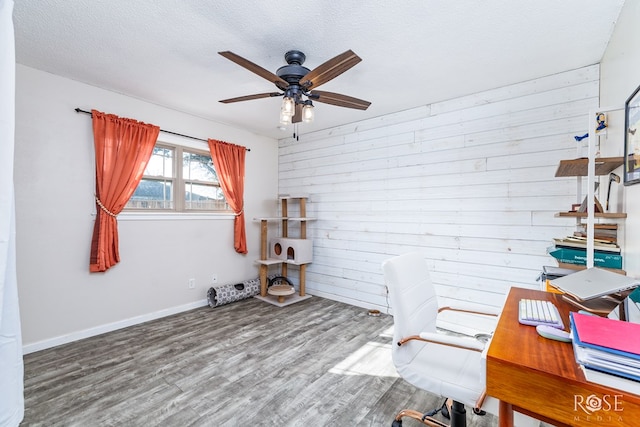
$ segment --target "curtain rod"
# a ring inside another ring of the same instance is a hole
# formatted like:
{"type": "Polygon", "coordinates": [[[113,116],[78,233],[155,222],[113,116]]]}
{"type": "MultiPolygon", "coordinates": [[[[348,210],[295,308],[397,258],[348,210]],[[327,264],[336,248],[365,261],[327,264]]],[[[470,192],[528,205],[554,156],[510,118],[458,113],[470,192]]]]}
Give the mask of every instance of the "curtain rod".
{"type": "MultiPolygon", "coordinates": [[[[170,131],[164,130],[165,129],[160,129],[161,132],[179,136],[201,141],[205,142],[209,142],[205,139],[204,139],[187,135],[170,131]]],[[[91,115],[93,114],[90,111],[86,111],[79,108],[75,108],[76,113],[83,113],[91,115]]],[[[248,151],[252,151],[248,148],[244,148],[248,151]]]]}

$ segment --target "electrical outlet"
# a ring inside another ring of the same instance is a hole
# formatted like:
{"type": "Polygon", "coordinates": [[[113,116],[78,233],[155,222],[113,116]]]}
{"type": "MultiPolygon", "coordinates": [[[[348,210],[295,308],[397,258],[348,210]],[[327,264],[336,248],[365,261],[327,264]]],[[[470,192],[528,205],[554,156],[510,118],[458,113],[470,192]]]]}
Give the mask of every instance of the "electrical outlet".
{"type": "Polygon", "coordinates": [[[217,284],[218,282],[218,278],[217,274],[214,273],[212,276],[212,284],[217,284]]]}
{"type": "Polygon", "coordinates": [[[191,278],[193,279],[189,279],[188,284],[188,288],[190,289],[194,289],[195,287],[195,279],[191,278]]]}

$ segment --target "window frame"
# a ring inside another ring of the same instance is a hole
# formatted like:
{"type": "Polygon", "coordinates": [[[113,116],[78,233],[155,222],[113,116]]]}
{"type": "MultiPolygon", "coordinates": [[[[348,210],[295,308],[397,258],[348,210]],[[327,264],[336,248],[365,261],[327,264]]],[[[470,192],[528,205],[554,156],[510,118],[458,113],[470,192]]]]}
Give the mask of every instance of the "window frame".
{"type": "Polygon", "coordinates": [[[205,149],[199,148],[189,145],[184,145],[158,140],[154,147],[169,149],[173,151],[172,168],[174,172],[172,177],[165,177],[161,178],[157,176],[147,175],[143,175],[142,179],[157,181],[162,180],[162,181],[171,182],[172,190],[172,207],[163,209],[153,208],[147,208],[125,207],[118,218],[131,219],[146,219],[153,217],[167,215],[172,216],[204,218],[214,216],[233,216],[233,212],[225,198],[224,199],[226,209],[198,209],[186,208],[186,192],[185,188],[187,184],[205,185],[220,188],[221,192],[221,185],[219,181],[213,183],[206,181],[201,181],[193,179],[185,180],[183,172],[184,167],[183,160],[183,153],[191,153],[211,157],[210,151],[205,149]],[[125,217],[121,216],[125,213],[125,217]]]}

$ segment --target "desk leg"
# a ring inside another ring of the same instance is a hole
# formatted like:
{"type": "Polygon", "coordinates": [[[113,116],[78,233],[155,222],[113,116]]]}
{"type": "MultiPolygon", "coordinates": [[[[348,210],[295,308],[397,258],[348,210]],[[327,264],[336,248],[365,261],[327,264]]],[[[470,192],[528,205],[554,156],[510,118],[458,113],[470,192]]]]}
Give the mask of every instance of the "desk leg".
{"type": "Polygon", "coordinates": [[[513,410],[512,405],[506,402],[500,401],[499,404],[499,427],[514,427],[513,416],[513,410]]]}

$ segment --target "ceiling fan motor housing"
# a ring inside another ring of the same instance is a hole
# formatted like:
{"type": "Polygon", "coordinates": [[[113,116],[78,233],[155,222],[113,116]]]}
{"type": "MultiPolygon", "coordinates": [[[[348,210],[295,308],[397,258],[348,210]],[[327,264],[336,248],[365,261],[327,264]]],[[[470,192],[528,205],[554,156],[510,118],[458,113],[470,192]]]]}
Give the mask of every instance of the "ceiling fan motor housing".
{"type": "Polygon", "coordinates": [[[302,52],[297,50],[291,50],[287,52],[286,52],[284,56],[286,61],[288,64],[292,64],[296,63],[300,65],[304,63],[306,59],[306,55],[302,52]]]}
{"type": "Polygon", "coordinates": [[[305,54],[296,50],[291,50],[284,54],[287,65],[281,67],[276,71],[276,75],[291,84],[299,84],[300,79],[309,73],[311,71],[302,65],[306,58],[305,54]]]}

